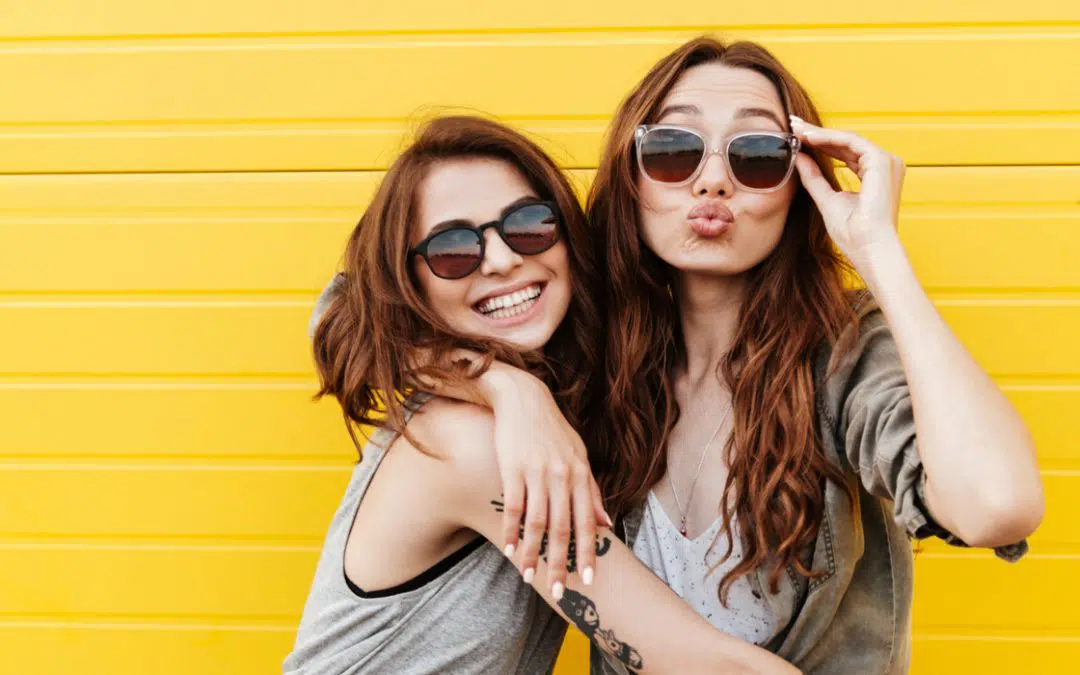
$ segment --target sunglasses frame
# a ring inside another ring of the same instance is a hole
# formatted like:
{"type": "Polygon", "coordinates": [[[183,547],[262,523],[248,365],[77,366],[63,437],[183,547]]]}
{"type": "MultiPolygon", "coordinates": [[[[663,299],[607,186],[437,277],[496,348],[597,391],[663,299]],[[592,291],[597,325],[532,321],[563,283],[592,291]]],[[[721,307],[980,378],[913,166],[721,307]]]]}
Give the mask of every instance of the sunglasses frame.
{"type": "Polygon", "coordinates": [[[716,153],[720,155],[729,176],[738,187],[751,193],[767,193],[779,190],[789,181],[794,171],[796,158],[801,148],[801,142],[795,135],[789,132],[771,131],[749,131],[739,132],[722,139],[722,143],[714,148],[710,149],[708,141],[702,133],[690,127],[668,124],[643,124],[636,127],[634,139],[639,170],[646,179],[656,184],[672,187],[684,186],[692,182],[699,176],[709,157],[716,153]],[[783,178],[776,186],[767,188],[752,188],[739,181],[731,167],[729,156],[730,145],[737,139],[755,135],[763,135],[784,139],[792,151],[787,170],[783,178]],[[702,142],[704,151],[697,166],[687,179],[677,182],[667,182],[655,179],[645,170],[642,154],[642,142],[649,131],[666,129],[686,132],[698,137],[702,142]]]}
{"type": "Polygon", "coordinates": [[[486,255],[486,239],[485,232],[493,227],[506,246],[519,255],[538,255],[551,249],[561,240],[562,219],[555,203],[551,201],[537,200],[522,203],[509,210],[499,219],[475,226],[461,224],[430,234],[409,251],[409,259],[421,255],[432,274],[444,280],[458,280],[469,276],[480,267],[486,255]],[[452,231],[469,231],[475,233],[478,237],[480,249],[476,264],[465,274],[449,277],[441,275],[435,270],[428,257],[428,248],[431,242],[440,236],[452,231]],[[544,206],[548,208],[555,219],[556,225],[555,237],[551,243],[541,250],[525,253],[515,248],[507,238],[505,230],[507,220],[520,210],[536,206],[544,206]]]}

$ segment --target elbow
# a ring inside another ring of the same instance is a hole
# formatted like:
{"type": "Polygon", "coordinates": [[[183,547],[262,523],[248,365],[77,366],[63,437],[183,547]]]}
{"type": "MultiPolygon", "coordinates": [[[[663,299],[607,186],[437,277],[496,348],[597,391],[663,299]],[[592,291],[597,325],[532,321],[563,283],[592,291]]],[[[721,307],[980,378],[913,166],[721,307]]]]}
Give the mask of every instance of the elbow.
{"type": "Polygon", "coordinates": [[[1045,515],[1045,500],[1040,479],[1036,478],[1030,487],[1022,488],[1014,483],[1006,489],[989,491],[979,500],[976,517],[966,532],[956,533],[964,542],[973,547],[992,548],[1014,544],[1029,537],[1037,530],[1045,515]]]}

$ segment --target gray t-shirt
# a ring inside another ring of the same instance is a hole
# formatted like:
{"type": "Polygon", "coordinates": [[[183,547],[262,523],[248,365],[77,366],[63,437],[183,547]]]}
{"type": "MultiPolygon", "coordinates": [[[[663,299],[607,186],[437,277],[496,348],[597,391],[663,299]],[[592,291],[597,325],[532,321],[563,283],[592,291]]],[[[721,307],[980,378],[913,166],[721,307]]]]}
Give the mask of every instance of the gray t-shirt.
{"type": "MultiPolygon", "coordinates": [[[[388,430],[377,430],[364,448],[362,461],[355,467],[344,497],[331,522],[292,652],[285,658],[282,672],[288,675],[383,673],[402,674],[440,673],[533,675],[552,672],[567,625],[521,577],[513,565],[489,541],[475,547],[438,575],[417,587],[389,595],[371,594],[363,598],[347,582],[344,569],[345,546],[360,502],[384,455],[398,435],[388,430]]],[[[408,400],[409,408],[418,409],[430,396],[416,394],[408,400]]]]}

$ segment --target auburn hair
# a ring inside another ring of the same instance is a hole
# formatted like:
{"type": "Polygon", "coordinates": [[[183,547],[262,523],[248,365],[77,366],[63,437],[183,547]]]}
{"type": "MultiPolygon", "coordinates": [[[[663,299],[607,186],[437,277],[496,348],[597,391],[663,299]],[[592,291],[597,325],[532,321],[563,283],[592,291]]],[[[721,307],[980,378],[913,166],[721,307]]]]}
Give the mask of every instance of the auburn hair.
{"type": "MultiPolygon", "coordinates": [[[[720,506],[724,531],[731,538],[733,520],[738,522],[744,557],[720,582],[720,600],[738,577],[768,565],[770,588],[776,593],[780,576],[789,565],[805,577],[815,576],[801,558],[807,546],[814,542],[823,516],[825,480],[833,480],[854,498],[840,471],[827,460],[816,423],[814,357],[823,344],[836,343],[844,328],[857,322],[844,282],[845,275],[854,273],[833,245],[818,210],[800,183],[793,199],[780,242],[764,261],[749,270],[733,345],[720,364],[718,375],[731,391],[733,431],[723,450],[729,470],[720,506]]],[[[642,501],[667,472],[667,442],[680,413],[674,394],[673,371],[686,359],[674,283],[676,272],[647,247],[641,235],[634,136],[637,125],[653,122],[661,105],[683,73],[702,64],[718,64],[760,72],[773,83],[787,111],[817,125],[820,117],[806,91],[768,50],[749,41],[727,44],[702,36],[687,43],[659,61],[622,101],[615,115],[587,205],[587,215],[599,241],[598,262],[605,271],[606,338],[603,374],[607,394],[604,433],[594,434],[591,461],[612,514],[623,514],[642,501]]],[[[812,149],[808,151],[835,189],[838,185],[831,163],[812,149]]]]}
{"type": "Polygon", "coordinates": [[[600,319],[593,291],[597,283],[592,249],[582,207],[566,176],[537,145],[509,127],[488,119],[471,116],[443,116],[427,122],[390,167],[347,242],[340,285],[313,333],[313,352],[321,387],[315,397],[332,396],[339,400],[349,432],[359,451],[356,425],[385,426],[404,432],[403,393],[429,388],[432,382],[467,386],[496,359],[533,372],[546,381],[570,424],[583,425],[592,373],[599,363],[599,345],[596,340],[600,319]],[[511,345],[479,336],[459,334],[435,312],[422,295],[412,265],[424,263],[409,260],[412,236],[418,219],[420,189],[432,167],[443,162],[486,158],[503,162],[520,172],[540,199],[555,203],[561,223],[560,237],[568,252],[572,296],[567,314],[541,353],[522,353],[511,345]],[[467,348],[486,355],[483,361],[467,371],[450,361],[454,348],[467,348]]]}

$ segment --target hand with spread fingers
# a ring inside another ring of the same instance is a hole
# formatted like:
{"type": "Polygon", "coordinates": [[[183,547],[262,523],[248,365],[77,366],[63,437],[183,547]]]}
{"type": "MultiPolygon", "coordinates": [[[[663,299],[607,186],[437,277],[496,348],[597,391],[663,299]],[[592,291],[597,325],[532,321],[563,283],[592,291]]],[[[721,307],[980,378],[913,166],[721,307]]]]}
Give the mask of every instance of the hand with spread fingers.
{"type": "MultiPolygon", "coordinates": [[[[589,464],[588,452],[581,437],[565,418],[547,386],[531,374],[495,360],[478,379],[476,388],[461,388],[423,377],[421,381],[426,391],[491,408],[495,415],[494,442],[503,484],[503,496],[498,508],[503,515],[503,550],[520,569],[527,582],[531,582],[539,565],[546,565],[551,583],[565,589],[568,573],[578,572],[586,585],[592,584],[596,559],[595,546],[576,546],[576,542],[594,542],[599,527],[614,527],[589,464]]],[[[484,360],[482,354],[466,349],[455,349],[448,355],[449,361],[467,369],[484,360]]],[[[410,356],[414,371],[432,360],[432,354],[421,350],[410,356]]]]}
{"type": "MultiPolygon", "coordinates": [[[[549,582],[565,589],[568,572],[578,572],[587,586],[592,583],[596,559],[595,547],[575,543],[595,541],[598,526],[612,527],[613,523],[605,511],[602,498],[589,464],[587,451],[580,436],[563,416],[546,385],[531,375],[496,363],[482,379],[481,387],[491,391],[487,396],[495,413],[494,441],[503,483],[503,536],[507,555],[511,557],[530,584],[539,564],[547,565],[549,582]]],[[[555,593],[558,600],[561,590],[555,593]]]]}
{"type": "Polygon", "coordinates": [[[861,273],[877,247],[898,245],[897,225],[901,191],[905,172],[904,161],[855,133],[816,126],[791,115],[792,130],[805,145],[842,162],[860,179],[861,187],[858,192],[833,189],[812,157],[802,152],[796,159],[796,165],[802,182],[821,212],[827,229],[834,242],[861,273]]]}

